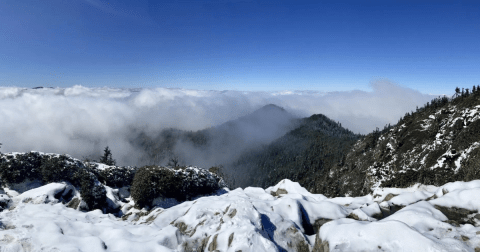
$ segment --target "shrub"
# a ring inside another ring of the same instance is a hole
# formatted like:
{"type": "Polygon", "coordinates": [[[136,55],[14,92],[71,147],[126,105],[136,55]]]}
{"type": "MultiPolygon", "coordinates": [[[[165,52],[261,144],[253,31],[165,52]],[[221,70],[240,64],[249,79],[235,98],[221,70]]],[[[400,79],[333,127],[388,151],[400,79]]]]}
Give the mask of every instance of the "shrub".
{"type": "MultiPolygon", "coordinates": [[[[175,185],[172,183],[174,175],[174,172],[167,168],[158,167],[152,166],[146,166],[138,169],[135,175],[132,183],[131,192],[131,197],[135,200],[137,208],[138,207],[150,206],[154,198],[158,197],[163,195],[162,192],[167,191],[161,188],[171,187],[175,185]],[[166,182],[166,184],[161,184],[162,182],[166,182]]],[[[173,190],[177,189],[171,188],[173,190]]]]}
{"type": "Polygon", "coordinates": [[[28,152],[30,153],[18,154],[10,154],[2,156],[0,160],[0,175],[2,180],[7,184],[11,184],[24,182],[26,180],[34,180],[41,179],[41,175],[40,168],[42,161],[42,156],[37,152],[28,152]]]}
{"type": "Polygon", "coordinates": [[[73,179],[74,175],[80,168],[78,163],[77,163],[71,158],[65,155],[58,156],[45,156],[43,161],[41,165],[41,169],[42,179],[45,183],[60,182],[64,181],[69,182],[77,186],[79,185],[77,180],[73,179]]]}
{"type": "Polygon", "coordinates": [[[2,155],[0,159],[0,176],[4,183],[11,184],[20,183],[29,180],[40,180],[44,183],[61,182],[68,182],[80,189],[81,198],[86,202],[89,209],[102,209],[106,203],[106,192],[103,185],[96,185],[97,177],[81,162],[65,155],[54,156],[41,154],[37,152],[28,152],[30,153],[2,155]]]}
{"type": "Polygon", "coordinates": [[[141,208],[146,206],[150,207],[153,200],[158,197],[173,198],[179,201],[185,201],[197,196],[212,193],[224,186],[223,180],[214,174],[205,170],[191,167],[175,170],[169,168],[153,166],[146,166],[138,169],[134,177],[131,189],[131,195],[136,203],[136,207],[141,208]]]}
{"type": "Polygon", "coordinates": [[[111,167],[101,170],[94,170],[99,180],[103,183],[109,186],[114,188],[118,188],[131,185],[137,169],[136,167],[111,167]]]}

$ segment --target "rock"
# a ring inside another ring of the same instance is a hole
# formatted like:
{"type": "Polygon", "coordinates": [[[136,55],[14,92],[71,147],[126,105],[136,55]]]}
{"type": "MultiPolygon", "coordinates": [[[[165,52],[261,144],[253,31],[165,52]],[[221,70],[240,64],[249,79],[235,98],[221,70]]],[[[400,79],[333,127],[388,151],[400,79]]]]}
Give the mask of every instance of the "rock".
{"type": "Polygon", "coordinates": [[[215,251],[217,248],[217,240],[218,234],[216,234],[213,238],[212,242],[209,244],[208,249],[211,252],[211,251],[215,251]]]}
{"type": "Polygon", "coordinates": [[[9,204],[11,203],[11,201],[10,197],[9,197],[5,194],[0,194],[0,211],[4,209],[7,209],[9,204]]]}
{"type": "MultiPolygon", "coordinates": [[[[356,209],[354,210],[345,218],[349,218],[362,221],[376,221],[376,219],[372,217],[371,217],[367,214],[361,209],[356,209]]],[[[383,218],[383,215],[382,216],[383,218]]]]}
{"type": "Polygon", "coordinates": [[[231,218],[232,218],[236,215],[237,211],[238,210],[234,209],[227,215],[231,218]]]}
{"type": "Polygon", "coordinates": [[[453,221],[459,224],[470,224],[475,225],[475,221],[471,219],[467,216],[469,215],[476,212],[471,211],[467,209],[452,207],[452,208],[436,205],[434,205],[435,208],[439,210],[451,221],[453,221]]]}
{"type": "Polygon", "coordinates": [[[383,202],[384,201],[388,201],[392,199],[393,197],[398,196],[398,195],[390,193],[384,198],[383,202]]]}
{"type": "Polygon", "coordinates": [[[353,213],[351,213],[346,217],[349,218],[357,220],[361,220],[360,219],[356,214],[352,212],[353,213]]]}
{"type": "Polygon", "coordinates": [[[77,209],[78,209],[80,202],[81,201],[77,198],[73,198],[66,206],[70,208],[77,209]]]}
{"type": "Polygon", "coordinates": [[[278,188],[277,191],[273,192],[272,190],[271,195],[277,197],[281,195],[282,194],[288,194],[288,191],[284,189],[280,188],[278,188]]]}
{"type": "Polygon", "coordinates": [[[209,237],[204,238],[201,242],[199,247],[198,247],[197,251],[204,251],[207,246],[208,240],[209,240],[211,236],[207,236],[209,237]]]}
{"type": "Polygon", "coordinates": [[[332,220],[333,219],[319,218],[321,219],[316,219],[313,225],[314,232],[317,233],[324,224],[332,220]]]}
{"type": "Polygon", "coordinates": [[[234,233],[231,233],[228,239],[228,247],[230,247],[234,237],[234,233]]]}
{"type": "Polygon", "coordinates": [[[315,238],[315,244],[313,248],[312,252],[330,252],[329,245],[328,241],[322,241],[319,237],[319,235],[318,232],[315,238]]]}
{"type": "Polygon", "coordinates": [[[293,226],[287,228],[285,238],[287,238],[287,242],[286,243],[288,247],[287,251],[298,252],[310,252],[311,248],[309,244],[306,241],[304,236],[298,229],[293,226]]]}
{"type": "Polygon", "coordinates": [[[447,221],[442,221],[456,227],[460,227],[460,225],[457,221],[453,220],[445,220],[447,221]]]}

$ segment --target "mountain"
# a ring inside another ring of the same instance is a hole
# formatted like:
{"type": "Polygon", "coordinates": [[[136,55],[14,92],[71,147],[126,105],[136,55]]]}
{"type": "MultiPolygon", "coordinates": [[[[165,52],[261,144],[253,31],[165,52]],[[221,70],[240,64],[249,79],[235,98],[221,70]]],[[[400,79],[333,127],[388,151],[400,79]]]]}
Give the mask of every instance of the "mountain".
{"type": "Polygon", "coordinates": [[[173,160],[177,165],[193,164],[204,167],[208,167],[228,163],[236,159],[246,151],[261,147],[280,137],[298,125],[298,119],[283,108],[271,104],[263,107],[249,114],[234,120],[229,121],[217,126],[193,132],[176,129],[167,129],[163,130],[156,135],[152,136],[142,132],[138,134],[134,141],[137,146],[144,151],[143,163],[156,164],[166,164],[173,160]]]}
{"type": "Polygon", "coordinates": [[[323,192],[327,195],[362,195],[370,192],[371,188],[382,187],[407,187],[417,183],[432,185],[441,185],[448,182],[459,181],[468,181],[480,178],[480,105],[480,89],[473,93],[457,94],[457,98],[449,99],[445,97],[436,99],[414,112],[408,113],[399,120],[398,124],[381,132],[377,130],[357,142],[346,156],[345,163],[334,168],[329,176],[329,181],[340,181],[336,192],[327,190],[323,192]]]}
{"type": "Polygon", "coordinates": [[[436,98],[414,112],[408,113],[394,126],[388,125],[382,130],[377,129],[365,136],[355,134],[323,115],[316,115],[300,120],[299,126],[263,148],[259,148],[245,153],[232,163],[224,165],[222,172],[229,185],[234,188],[251,186],[266,187],[275,185],[279,181],[286,178],[296,181],[313,193],[321,193],[330,197],[350,195],[358,196],[370,193],[372,188],[385,187],[407,187],[418,183],[437,186],[450,182],[480,179],[480,109],[480,90],[476,88],[475,92],[458,94],[452,99],[445,97],[436,98]]]}
{"type": "Polygon", "coordinates": [[[300,120],[297,128],[293,129],[283,136],[263,148],[259,149],[253,150],[239,157],[239,159],[233,163],[225,165],[222,170],[227,181],[232,188],[239,187],[253,186],[264,187],[273,186],[281,180],[286,178],[296,181],[313,193],[319,192],[324,186],[330,186],[325,183],[325,179],[331,168],[338,163],[342,163],[346,155],[353,145],[361,136],[356,134],[344,128],[338,123],[323,115],[319,114],[306,118],[300,120]]]}

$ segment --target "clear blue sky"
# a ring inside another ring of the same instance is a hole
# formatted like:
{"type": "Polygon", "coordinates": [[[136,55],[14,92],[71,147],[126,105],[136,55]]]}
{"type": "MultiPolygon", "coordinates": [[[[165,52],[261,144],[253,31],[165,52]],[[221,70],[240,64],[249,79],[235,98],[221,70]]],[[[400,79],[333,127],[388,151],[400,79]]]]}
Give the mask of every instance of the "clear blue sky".
{"type": "Polygon", "coordinates": [[[473,1],[424,1],[310,1],[158,1],[80,0],[19,1],[0,0],[0,86],[55,86],[66,87],[71,85],[130,87],[172,87],[221,90],[317,90],[321,91],[370,90],[368,83],[374,79],[385,78],[425,93],[452,93],[455,86],[466,87],[480,84],[480,4],[473,1]]]}

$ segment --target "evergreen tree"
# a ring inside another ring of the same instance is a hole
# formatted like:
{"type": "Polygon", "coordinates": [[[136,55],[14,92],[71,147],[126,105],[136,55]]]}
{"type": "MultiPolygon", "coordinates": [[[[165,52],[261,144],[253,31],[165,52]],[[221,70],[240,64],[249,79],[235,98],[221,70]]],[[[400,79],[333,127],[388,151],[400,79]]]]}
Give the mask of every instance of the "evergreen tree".
{"type": "Polygon", "coordinates": [[[113,159],[111,151],[108,146],[104,149],[104,155],[101,157],[99,162],[108,165],[115,165],[116,161],[113,159]]]}
{"type": "Polygon", "coordinates": [[[460,93],[460,89],[461,88],[457,87],[455,89],[455,96],[458,96],[460,93]]]}

